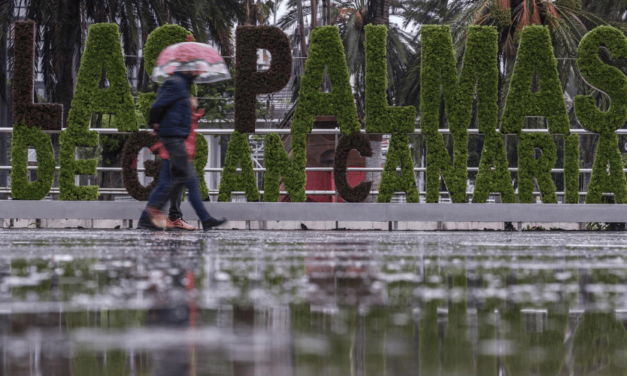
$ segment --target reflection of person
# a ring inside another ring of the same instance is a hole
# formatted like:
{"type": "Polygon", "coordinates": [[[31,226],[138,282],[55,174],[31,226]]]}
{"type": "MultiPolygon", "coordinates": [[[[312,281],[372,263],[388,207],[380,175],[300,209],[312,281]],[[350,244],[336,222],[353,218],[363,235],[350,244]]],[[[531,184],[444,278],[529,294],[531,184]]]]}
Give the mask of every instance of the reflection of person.
{"type": "MultiPolygon", "coordinates": [[[[196,145],[196,128],[198,120],[203,116],[204,110],[201,109],[196,112],[197,102],[196,97],[190,97],[191,106],[193,111],[190,132],[185,141],[185,145],[188,156],[189,164],[188,168],[190,175],[190,180],[186,183],[186,187],[189,193],[189,198],[191,203],[203,225],[203,229],[207,230],[213,227],[218,226],[225,222],[225,218],[217,219],[211,216],[204,207],[202,200],[202,196],[199,189],[199,182],[194,169],[192,162],[194,158],[196,145]]],[[[163,143],[159,142],[151,147],[151,150],[159,150],[159,156],[162,160],[162,164],[160,176],[157,184],[149,195],[148,202],[155,198],[152,196],[157,194],[171,184],[170,167],[169,156],[167,150],[163,147],[163,143]]],[[[166,223],[166,230],[182,230],[193,231],[195,228],[187,223],[182,219],[182,213],[180,209],[181,195],[177,197],[171,197],[169,214],[166,223]]],[[[158,229],[153,225],[149,219],[147,210],[145,210],[140,218],[137,227],[141,229],[158,229]]]]}
{"type": "Polygon", "coordinates": [[[170,180],[166,186],[165,184],[150,197],[146,207],[146,211],[153,228],[161,229],[166,227],[166,217],[162,209],[168,201],[176,200],[182,196],[183,190],[191,176],[185,142],[191,128],[192,116],[191,104],[189,100],[191,86],[199,71],[187,71],[185,72],[175,72],[158,90],[157,97],[150,110],[149,122],[157,132],[163,145],[169,156],[169,164],[170,180]]]}

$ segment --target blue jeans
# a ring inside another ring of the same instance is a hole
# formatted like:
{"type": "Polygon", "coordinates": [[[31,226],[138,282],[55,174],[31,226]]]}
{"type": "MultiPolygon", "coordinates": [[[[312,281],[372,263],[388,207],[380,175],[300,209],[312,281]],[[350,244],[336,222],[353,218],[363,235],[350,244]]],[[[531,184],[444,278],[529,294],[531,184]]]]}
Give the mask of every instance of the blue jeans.
{"type": "MultiPolygon", "coordinates": [[[[188,191],[188,198],[202,223],[208,220],[212,217],[211,216],[204,207],[203,200],[199,188],[199,182],[192,164],[189,162],[188,170],[190,174],[190,178],[185,187],[188,191]]],[[[162,160],[161,170],[158,182],[149,195],[147,206],[152,206],[157,196],[167,187],[171,184],[170,169],[170,160],[162,160]]],[[[182,217],[182,213],[180,209],[180,205],[182,194],[175,198],[173,197],[170,201],[169,220],[175,220],[182,217]]],[[[147,212],[144,210],[141,215],[140,220],[148,218],[147,212]]]]}

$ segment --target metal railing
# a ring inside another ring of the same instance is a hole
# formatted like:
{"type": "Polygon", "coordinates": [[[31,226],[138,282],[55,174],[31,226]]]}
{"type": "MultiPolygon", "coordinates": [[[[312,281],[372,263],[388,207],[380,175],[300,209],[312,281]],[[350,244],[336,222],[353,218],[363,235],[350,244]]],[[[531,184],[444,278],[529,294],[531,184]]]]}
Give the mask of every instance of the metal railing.
{"type": "MultiPolygon", "coordinates": [[[[235,129],[197,129],[196,133],[204,135],[231,135],[235,129]]],[[[291,129],[258,128],[255,132],[256,135],[264,135],[273,133],[281,135],[291,135],[291,129]]],[[[130,134],[134,132],[121,132],[114,128],[91,128],[90,130],[102,135],[123,134],[130,134]]],[[[106,195],[127,195],[126,188],[99,188],[99,193],[106,195]]],[[[310,135],[342,135],[339,128],[332,129],[311,129],[310,135]]],[[[384,172],[384,167],[347,167],[348,172],[384,172]]],[[[336,190],[308,190],[306,195],[338,195],[336,190]]],[[[332,172],[334,167],[306,167],[305,170],[309,172],[332,172]]],[[[97,172],[121,172],[123,167],[97,167],[97,172]]],[[[571,134],[588,135],[597,135],[598,133],[591,132],[584,129],[570,129],[571,134]]],[[[549,133],[549,129],[523,129],[522,133],[549,133]]],[[[205,167],[204,172],[221,173],[224,169],[220,167],[205,167]]],[[[0,187],[0,194],[11,194],[10,187],[0,187]]],[[[0,133],[11,133],[14,128],[6,127],[0,127],[0,133]]],[[[580,168],[580,174],[588,174],[592,173],[592,168],[580,168]]],[[[467,129],[469,135],[481,135],[478,129],[467,129]]],[[[550,173],[564,173],[564,168],[552,168],[550,173]]],[[[446,135],[451,134],[451,129],[438,129],[439,133],[446,135]]],[[[426,167],[415,167],[414,172],[426,173],[426,167]]],[[[618,129],[615,134],[622,135],[627,135],[627,129],[618,129]]],[[[467,172],[478,172],[479,167],[467,167],[467,172]]],[[[267,168],[253,168],[254,172],[264,173],[267,168]]],[[[49,194],[59,194],[59,188],[51,188],[49,194]]],[[[209,196],[217,196],[219,192],[215,190],[209,190],[209,196]]],[[[419,135],[423,134],[420,128],[414,130],[413,135],[419,135]]],[[[43,130],[44,133],[59,133],[59,130],[43,130]]],[[[12,166],[0,166],[0,170],[11,170],[12,166]]],[[[509,167],[509,172],[519,172],[517,167],[509,167]]],[[[449,196],[449,192],[441,191],[440,196],[449,196]]],[[[233,191],[233,195],[243,195],[246,193],[233,191]]],[[[378,195],[379,191],[371,191],[369,195],[378,195]]],[[[146,168],[137,168],[137,172],[144,172],[146,168]]],[[[38,166],[27,166],[31,170],[35,170],[38,166]]],[[[418,191],[421,196],[426,195],[426,191],[418,191]]],[[[563,196],[566,192],[555,192],[559,196],[563,196]]],[[[287,191],[281,191],[280,195],[288,195],[287,191]]],[[[533,196],[539,196],[541,192],[533,192],[533,196]]],[[[580,196],[585,196],[588,192],[579,192],[580,196]]],[[[610,192],[603,196],[614,196],[610,192]]],[[[516,134],[502,134],[506,137],[516,134]]],[[[151,131],[146,128],[139,131],[151,131]]],[[[402,196],[405,192],[396,192],[402,196]]],[[[367,133],[362,128],[361,133],[367,133]]],[[[401,171],[401,168],[396,168],[396,171],[401,171]]],[[[61,168],[56,166],[57,171],[61,168]]],[[[237,168],[238,173],[242,170],[237,168]]],[[[261,195],[265,192],[260,190],[261,195]]],[[[627,172],[627,167],[623,172],[627,172]]]]}

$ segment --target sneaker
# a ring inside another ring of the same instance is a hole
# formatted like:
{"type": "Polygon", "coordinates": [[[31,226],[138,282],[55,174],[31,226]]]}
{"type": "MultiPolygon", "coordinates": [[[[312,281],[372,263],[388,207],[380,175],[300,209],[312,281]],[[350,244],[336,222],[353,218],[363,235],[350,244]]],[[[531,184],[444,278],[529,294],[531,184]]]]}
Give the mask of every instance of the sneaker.
{"type": "Polygon", "coordinates": [[[164,229],[160,228],[159,228],[153,225],[149,218],[145,217],[146,218],[140,218],[140,219],[137,224],[137,229],[149,230],[156,231],[160,231],[164,229]]]}
{"type": "Polygon", "coordinates": [[[210,219],[202,223],[203,228],[204,232],[214,227],[221,225],[227,221],[227,219],[223,217],[219,219],[218,219],[211,217],[210,219]]]}
{"type": "Polygon", "coordinates": [[[149,218],[152,225],[158,229],[163,230],[166,226],[166,216],[163,212],[158,209],[151,207],[147,207],[146,210],[147,213],[149,218]]]}
{"type": "Polygon", "coordinates": [[[166,230],[169,231],[194,231],[195,227],[187,223],[181,218],[175,219],[177,220],[172,221],[168,218],[166,221],[166,230]]]}

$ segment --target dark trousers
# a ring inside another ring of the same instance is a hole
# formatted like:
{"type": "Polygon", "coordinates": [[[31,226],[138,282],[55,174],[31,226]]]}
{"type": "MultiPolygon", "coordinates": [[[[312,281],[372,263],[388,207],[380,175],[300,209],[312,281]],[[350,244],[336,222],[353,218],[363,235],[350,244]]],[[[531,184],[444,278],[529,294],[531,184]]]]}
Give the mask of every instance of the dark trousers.
{"type": "MultiPolygon", "coordinates": [[[[205,209],[199,187],[199,182],[191,163],[189,163],[190,179],[186,185],[188,192],[188,198],[201,221],[204,222],[210,219],[211,217],[207,210],[205,209]]],[[[171,184],[170,179],[170,164],[169,160],[163,160],[162,163],[161,171],[158,182],[151,192],[148,198],[149,203],[153,200],[157,193],[165,187],[171,184]]],[[[177,198],[172,198],[170,202],[169,219],[173,221],[179,218],[182,218],[182,213],[180,209],[181,195],[177,198]]],[[[148,217],[145,210],[141,215],[140,220],[148,217]]]]}
{"type": "Polygon", "coordinates": [[[165,184],[159,189],[154,189],[155,194],[148,202],[147,207],[153,207],[161,210],[168,201],[177,200],[181,198],[185,186],[190,179],[190,175],[187,151],[185,147],[185,138],[179,137],[161,137],[161,141],[169,156],[169,165],[170,179],[169,184],[165,184]]]}

